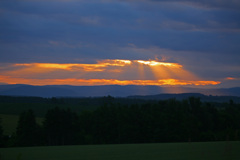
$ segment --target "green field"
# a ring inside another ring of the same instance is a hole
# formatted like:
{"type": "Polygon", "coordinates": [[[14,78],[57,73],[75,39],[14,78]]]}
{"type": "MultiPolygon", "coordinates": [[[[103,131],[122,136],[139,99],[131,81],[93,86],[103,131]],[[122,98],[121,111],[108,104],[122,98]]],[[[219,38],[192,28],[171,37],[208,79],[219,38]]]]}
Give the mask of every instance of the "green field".
{"type": "MultiPolygon", "coordinates": [[[[18,115],[12,115],[4,114],[0,114],[0,116],[2,120],[2,126],[4,131],[4,135],[11,135],[14,131],[15,133],[16,129],[19,117],[18,115]]],[[[43,118],[36,117],[36,120],[38,124],[41,124],[43,120],[43,118]]]]}
{"type": "Polygon", "coordinates": [[[132,144],[110,145],[91,145],[69,146],[38,147],[12,148],[4,148],[0,149],[1,160],[240,160],[240,142],[201,142],[199,143],[178,143],[144,144],[132,144]]]}

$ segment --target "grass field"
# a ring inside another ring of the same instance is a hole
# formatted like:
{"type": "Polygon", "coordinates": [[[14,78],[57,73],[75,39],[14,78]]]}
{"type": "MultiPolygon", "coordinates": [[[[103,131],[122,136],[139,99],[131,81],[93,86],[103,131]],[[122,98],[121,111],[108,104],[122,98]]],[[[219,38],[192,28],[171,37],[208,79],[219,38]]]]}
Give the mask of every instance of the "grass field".
{"type": "Polygon", "coordinates": [[[173,143],[151,144],[132,144],[110,145],[91,145],[69,146],[38,147],[14,148],[4,148],[0,149],[0,159],[3,160],[240,160],[240,142],[202,142],[200,143],[173,143]]]}
{"type": "MultiPolygon", "coordinates": [[[[15,133],[16,129],[19,117],[18,115],[12,115],[4,114],[0,114],[0,116],[2,120],[2,124],[4,132],[4,135],[11,135],[14,131],[15,133]]],[[[38,124],[41,124],[43,120],[43,118],[38,118],[37,116],[36,120],[38,124]]]]}

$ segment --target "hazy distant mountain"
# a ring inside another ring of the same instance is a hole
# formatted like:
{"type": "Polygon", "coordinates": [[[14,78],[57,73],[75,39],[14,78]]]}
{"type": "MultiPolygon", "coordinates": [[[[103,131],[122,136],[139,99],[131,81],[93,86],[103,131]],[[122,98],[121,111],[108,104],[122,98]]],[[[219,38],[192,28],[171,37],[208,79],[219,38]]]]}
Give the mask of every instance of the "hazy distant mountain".
{"type": "Polygon", "coordinates": [[[4,95],[21,96],[33,96],[46,97],[50,97],[67,96],[75,96],[78,94],[73,90],[56,86],[40,86],[22,85],[0,85],[0,95],[4,95]]]}
{"type": "Polygon", "coordinates": [[[110,95],[116,97],[125,97],[133,95],[150,95],[165,94],[169,93],[173,94],[182,93],[199,93],[207,95],[230,96],[240,96],[240,87],[233,88],[215,89],[201,89],[197,88],[177,87],[170,87],[148,86],[140,86],[130,85],[124,86],[116,85],[94,86],[78,86],[60,85],[56,85],[40,86],[22,85],[18,84],[16,85],[0,85],[0,95],[23,96],[28,96],[51,97],[93,97],[106,96],[110,95]]]}

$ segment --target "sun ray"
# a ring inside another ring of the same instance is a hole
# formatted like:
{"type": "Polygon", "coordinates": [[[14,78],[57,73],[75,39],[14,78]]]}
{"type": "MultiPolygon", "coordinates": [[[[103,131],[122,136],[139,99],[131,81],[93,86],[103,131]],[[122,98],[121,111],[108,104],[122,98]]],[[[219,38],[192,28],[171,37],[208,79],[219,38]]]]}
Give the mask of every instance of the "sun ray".
{"type": "Polygon", "coordinates": [[[152,71],[155,76],[156,79],[171,78],[172,78],[172,74],[171,76],[170,72],[168,72],[168,67],[164,66],[152,66],[150,67],[152,71]]]}
{"type": "Polygon", "coordinates": [[[143,65],[141,64],[136,64],[138,71],[139,76],[141,79],[145,79],[145,75],[146,77],[145,73],[145,69],[143,65]]]}

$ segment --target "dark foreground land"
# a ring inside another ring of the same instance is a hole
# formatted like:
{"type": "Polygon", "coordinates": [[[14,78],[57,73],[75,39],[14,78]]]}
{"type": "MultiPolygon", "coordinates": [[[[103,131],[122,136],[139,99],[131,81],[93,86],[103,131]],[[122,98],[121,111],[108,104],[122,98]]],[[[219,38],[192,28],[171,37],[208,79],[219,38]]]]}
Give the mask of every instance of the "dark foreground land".
{"type": "Polygon", "coordinates": [[[240,141],[240,104],[230,99],[228,103],[219,103],[201,102],[200,97],[192,97],[182,100],[171,99],[165,100],[150,100],[114,98],[109,96],[100,98],[55,98],[47,99],[35,97],[4,97],[0,103],[0,147],[21,147],[44,146],[70,145],[127,144],[152,143],[201,142],[240,141]]]}
{"type": "Polygon", "coordinates": [[[224,142],[206,142],[184,143],[171,143],[139,144],[131,144],[109,145],[90,145],[68,146],[35,147],[9,148],[0,148],[0,159],[3,160],[173,160],[171,159],[178,160],[240,160],[240,141],[226,141],[224,142]]]}

